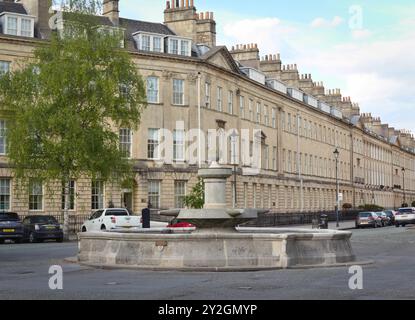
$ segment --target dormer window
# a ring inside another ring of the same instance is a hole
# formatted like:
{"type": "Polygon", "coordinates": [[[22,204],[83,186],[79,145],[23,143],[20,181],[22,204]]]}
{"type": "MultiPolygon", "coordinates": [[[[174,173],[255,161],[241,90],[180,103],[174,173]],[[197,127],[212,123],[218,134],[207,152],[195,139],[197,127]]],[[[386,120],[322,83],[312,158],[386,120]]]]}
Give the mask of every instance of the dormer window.
{"type": "Polygon", "coordinates": [[[21,18],[21,35],[27,37],[31,37],[32,31],[32,24],[30,19],[21,18]]]}
{"type": "Polygon", "coordinates": [[[142,38],[142,46],[141,50],[145,51],[149,51],[151,50],[151,46],[150,43],[151,37],[147,35],[143,35],[142,38]]]}
{"type": "Polygon", "coordinates": [[[124,39],[125,35],[125,29],[116,27],[106,26],[98,26],[98,32],[104,35],[107,35],[113,37],[119,38],[120,48],[124,48],[125,47],[125,43],[124,39]]]}
{"type": "Polygon", "coordinates": [[[178,47],[179,41],[176,39],[170,39],[169,52],[171,54],[179,55],[178,54],[178,47]]]}
{"type": "Polygon", "coordinates": [[[164,45],[163,40],[164,36],[156,34],[138,32],[133,35],[134,38],[137,44],[138,51],[139,50],[144,51],[161,53],[164,52],[164,45]]]}
{"type": "Polygon", "coordinates": [[[161,53],[162,51],[162,38],[160,37],[153,37],[153,51],[156,52],[161,53]]]}
{"type": "Polygon", "coordinates": [[[0,22],[2,26],[4,34],[27,37],[34,37],[34,17],[26,15],[21,14],[9,13],[5,12],[0,15],[0,22]]]}
{"type": "Polygon", "coordinates": [[[168,53],[170,54],[186,56],[191,56],[191,41],[190,39],[186,39],[175,37],[168,37],[167,46],[168,44],[168,53]]]}
{"type": "Polygon", "coordinates": [[[10,17],[8,16],[6,20],[7,21],[6,28],[6,33],[10,35],[17,35],[18,33],[17,23],[18,19],[15,17],[10,17]]]}
{"type": "Polygon", "coordinates": [[[181,55],[187,56],[189,51],[189,41],[183,40],[181,40],[181,55]]]}

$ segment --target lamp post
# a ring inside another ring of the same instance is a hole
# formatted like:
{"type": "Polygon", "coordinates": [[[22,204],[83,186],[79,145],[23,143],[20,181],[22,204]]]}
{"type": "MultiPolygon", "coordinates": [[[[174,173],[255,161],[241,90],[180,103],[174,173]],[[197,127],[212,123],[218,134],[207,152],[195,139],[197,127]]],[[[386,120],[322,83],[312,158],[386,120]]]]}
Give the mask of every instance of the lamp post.
{"type": "Polygon", "coordinates": [[[197,80],[198,86],[198,164],[199,170],[202,166],[202,157],[201,138],[202,140],[201,133],[201,72],[198,72],[198,82],[197,80]]]}
{"type": "Polygon", "coordinates": [[[403,203],[406,204],[406,198],[405,183],[405,171],[406,171],[404,167],[400,170],[402,170],[403,178],[403,197],[404,199],[403,203]]]}
{"type": "Polygon", "coordinates": [[[335,157],[336,163],[336,204],[335,208],[336,214],[336,219],[337,223],[336,224],[337,228],[339,228],[339,190],[338,171],[338,161],[340,153],[337,147],[333,153],[335,157]]]}
{"type": "Polygon", "coordinates": [[[233,207],[236,208],[237,206],[237,172],[238,164],[239,160],[237,156],[237,145],[239,136],[237,130],[235,129],[231,135],[231,142],[232,150],[231,155],[232,153],[232,157],[231,161],[234,168],[234,187],[233,185],[234,200],[233,207]]]}

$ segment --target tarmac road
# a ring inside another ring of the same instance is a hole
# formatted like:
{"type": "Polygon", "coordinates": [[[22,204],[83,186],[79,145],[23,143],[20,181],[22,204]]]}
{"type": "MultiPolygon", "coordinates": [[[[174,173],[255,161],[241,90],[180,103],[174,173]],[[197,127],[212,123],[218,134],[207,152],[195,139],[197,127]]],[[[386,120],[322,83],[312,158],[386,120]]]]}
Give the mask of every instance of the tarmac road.
{"type": "Polygon", "coordinates": [[[0,300],[15,299],[80,299],[84,300],[113,299],[196,300],[236,300],[327,299],[415,299],[415,287],[413,283],[415,276],[415,229],[389,227],[380,229],[353,230],[352,246],[359,260],[375,260],[373,265],[363,266],[363,290],[351,290],[348,284],[351,276],[348,268],[335,268],[237,273],[192,273],[94,269],[64,262],[64,258],[77,255],[77,243],[64,243],[24,244],[18,245],[10,244],[0,245],[0,300]],[[63,269],[63,290],[49,290],[49,269],[50,265],[60,265],[63,269]]]}

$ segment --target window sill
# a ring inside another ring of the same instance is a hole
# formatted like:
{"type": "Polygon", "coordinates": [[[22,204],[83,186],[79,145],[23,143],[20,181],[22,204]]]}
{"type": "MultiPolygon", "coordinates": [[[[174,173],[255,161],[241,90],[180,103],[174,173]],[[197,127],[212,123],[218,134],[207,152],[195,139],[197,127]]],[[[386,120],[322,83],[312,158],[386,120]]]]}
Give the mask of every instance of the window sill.
{"type": "Polygon", "coordinates": [[[183,104],[172,104],[173,107],[176,107],[189,108],[189,105],[183,104]]]}

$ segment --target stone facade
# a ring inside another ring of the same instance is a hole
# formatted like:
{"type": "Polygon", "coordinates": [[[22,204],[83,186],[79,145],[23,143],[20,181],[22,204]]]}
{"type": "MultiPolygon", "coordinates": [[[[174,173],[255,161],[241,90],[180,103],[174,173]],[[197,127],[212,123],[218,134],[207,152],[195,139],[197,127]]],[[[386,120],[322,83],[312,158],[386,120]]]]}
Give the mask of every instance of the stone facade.
{"type": "MultiPolygon", "coordinates": [[[[143,78],[153,77],[158,80],[157,102],[151,102],[143,114],[140,129],[132,134],[131,151],[136,164],[135,187],[130,191],[109,183],[105,183],[103,205],[111,201],[117,206],[125,204],[123,194],[127,194],[129,204],[136,213],[147,206],[152,187],[160,208],[175,208],[179,195],[175,185],[184,181],[187,194],[197,182],[197,164],[186,161],[160,165],[148,158],[149,128],[175,130],[178,122],[186,132],[198,127],[198,107],[201,100],[201,129],[206,133],[209,129],[238,130],[248,129],[251,134],[258,129],[262,130],[261,143],[262,168],[257,175],[248,174],[241,163],[238,168],[237,185],[237,204],[241,207],[267,208],[277,212],[309,212],[334,210],[336,196],[335,161],[333,153],[336,148],[340,151],[338,173],[343,202],[356,206],[375,203],[390,208],[399,207],[405,199],[409,203],[415,200],[415,142],[410,132],[395,130],[369,114],[360,114],[359,106],[346,97],[342,97],[340,90],[326,90],[322,83],[313,81],[311,75],[300,75],[296,65],[283,65],[279,54],[260,58],[258,45],[253,44],[237,46],[231,50],[216,45],[216,30],[212,13],[198,14],[192,1],[176,1],[167,4],[165,12],[165,25],[177,35],[193,41],[193,48],[202,45],[211,47],[206,51],[193,50],[192,56],[187,56],[141,51],[132,45],[127,47],[143,78]],[[291,87],[297,88],[343,113],[338,117],[272,88],[245,75],[236,61],[247,67],[253,68],[270,79],[275,79],[291,87]],[[183,104],[174,103],[173,86],[175,80],[184,80],[183,104]]],[[[33,47],[48,40],[41,37],[29,38],[0,34],[0,61],[10,62],[11,70],[19,67],[19,63],[30,59],[33,47]]],[[[45,187],[43,211],[29,211],[29,196],[13,187],[10,196],[10,210],[23,214],[44,212],[51,213],[60,211],[61,204],[60,187],[56,185],[54,193],[45,187]]],[[[86,214],[91,212],[91,180],[76,181],[76,201],[74,213],[86,214]]],[[[115,27],[120,20],[118,16],[118,1],[106,1],[106,12],[115,27]]],[[[11,180],[11,186],[14,186],[12,173],[5,155],[0,157],[1,178],[11,180]]],[[[230,207],[233,202],[233,177],[228,180],[226,199],[230,207]]],[[[29,2],[36,8],[43,8],[45,4],[43,0],[21,1],[24,5],[29,2]]],[[[2,108],[0,120],[9,120],[7,108],[2,108]]],[[[38,26],[45,26],[45,15],[40,15],[38,26]]],[[[206,154],[211,153],[206,145],[206,154]]]]}

